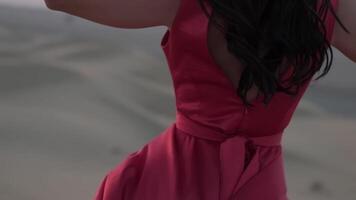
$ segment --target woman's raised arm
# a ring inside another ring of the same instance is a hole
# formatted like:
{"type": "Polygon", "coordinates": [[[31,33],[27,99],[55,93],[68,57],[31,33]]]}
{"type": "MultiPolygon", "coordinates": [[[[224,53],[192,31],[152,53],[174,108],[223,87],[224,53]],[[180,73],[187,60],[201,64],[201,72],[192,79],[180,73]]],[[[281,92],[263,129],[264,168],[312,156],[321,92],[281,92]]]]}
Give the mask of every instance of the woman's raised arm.
{"type": "Polygon", "coordinates": [[[353,61],[356,62],[356,10],[356,0],[338,0],[338,8],[336,12],[336,13],[342,22],[346,27],[349,31],[350,33],[345,32],[345,30],[341,27],[339,23],[335,22],[331,44],[335,47],[347,57],[353,61]]]}
{"type": "Polygon", "coordinates": [[[164,25],[168,27],[174,17],[179,4],[180,0],[108,0],[45,0],[47,7],[52,10],[60,11],[102,24],[122,28],[141,28],[164,25]]]}

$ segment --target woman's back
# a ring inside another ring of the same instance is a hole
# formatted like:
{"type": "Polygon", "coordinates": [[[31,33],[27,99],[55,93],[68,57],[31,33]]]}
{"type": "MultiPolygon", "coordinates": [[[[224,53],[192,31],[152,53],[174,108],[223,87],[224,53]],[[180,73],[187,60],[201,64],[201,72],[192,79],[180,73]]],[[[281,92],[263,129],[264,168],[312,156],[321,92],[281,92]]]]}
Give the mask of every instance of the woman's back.
{"type": "MultiPolygon", "coordinates": [[[[283,93],[276,94],[267,107],[262,104],[261,98],[252,99],[253,108],[246,107],[239,96],[235,92],[236,88],[219,64],[231,64],[239,62],[231,57],[228,61],[223,59],[218,63],[219,57],[213,58],[212,49],[209,49],[209,34],[219,41],[224,41],[215,29],[209,29],[209,21],[201,10],[197,1],[182,0],[173,24],[162,37],[161,46],[165,54],[172,78],[176,97],[176,120],[169,127],[139,150],[131,154],[105,177],[96,196],[96,200],[131,199],[167,199],[176,200],[180,199],[209,200],[221,199],[268,200],[288,200],[284,168],[283,153],[281,143],[283,133],[290,120],[299,101],[308,85],[307,81],[296,96],[289,96],[283,93]]],[[[222,48],[216,53],[226,55],[226,48],[222,48]]]]}
{"type": "MultiPolygon", "coordinates": [[[[288,200],[284,169],[283,152],[281,144],[283,133],[291,118],[299,101],[307,87],[309,82],[304,83],[296,96],[290,96],[284,93],[277,93],[266,107],[263,103],[260,95],[256,99],[257,87],[247,95],[253,108],[246,107],[240,96],[236,96],[236,90],[240,82],[240,77],[244,70],[241,62],[229,53],[223,35],[211,25],[209,20],[204,14],[197,0],[181,0],[169,26],[161,41],[161,47],[165,54],[172,78],[176,100],[176,120],[160,134],[147,143],[140,149],[130,154],[104,177],[95,197],[96,200],[142,199],[169,200],[187,199],[196,200],[200,199],[209,200],[223,199],[266,200],[288,200]]],[[[135,23],[107,21],[97,15],[94,20],[113,25],[123,24],[127,26],[144,26],[136,15],[135,23]]],[[[330,37],[334,26],[333,17],[326,21],[327,33],[330,37]]],[[[154,17],[147,20],[147,24],[158,24],[159,18],[154,17]]],[[[288,77],[292,71],[285,72],[283,78],[288,77]]],[[[333,5],[337,6],[338,0],[332,0],[333,5]]],[[[138,2],[126,2],[132,6],[138,2]]],[[[67,8],[73,13],[81,12],[67,8]]],[[[92,6],[92,11],[86,13],[95,13],[92,6]]],[[[210,13],[212,8],[208,6],[210,13]]]]}

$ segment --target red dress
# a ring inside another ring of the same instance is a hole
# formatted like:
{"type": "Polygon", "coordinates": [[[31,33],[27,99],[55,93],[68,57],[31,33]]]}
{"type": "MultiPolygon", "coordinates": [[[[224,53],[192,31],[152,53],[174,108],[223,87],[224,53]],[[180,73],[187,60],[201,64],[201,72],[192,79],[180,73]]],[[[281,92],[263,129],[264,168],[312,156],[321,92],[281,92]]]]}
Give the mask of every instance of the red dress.
{"type": "MultiPolygon", "coordinates": [[[[207,35],[208,21],[196,0],[181,0],[181,4],[171,29],[166,31],[161,41],[161,46],[167,59],[173,82],[176,100],[176,120],[160,134],[150,141],[140,149],[130,154],[106,175],[96,193],[95,200],[288,200],[285,176],[283,154],[281,143],[283,131],[289,123],[299,101],[310,82],[304,85],[296,97],[290,96],[283,93],[277,93],[267,107],[262,104],[261,97],[253,101],[255,108],[251,109],[244,106],[241,99],[236,95],[233,85],[221,69],[214,61],[207,48],[207,35]]],[[[330,40],[334,23],[334,19],[329,12],[327,20],[327,36],[330,40]]],[[[336,7],[337,0],[331,1],[336,7]]]]}

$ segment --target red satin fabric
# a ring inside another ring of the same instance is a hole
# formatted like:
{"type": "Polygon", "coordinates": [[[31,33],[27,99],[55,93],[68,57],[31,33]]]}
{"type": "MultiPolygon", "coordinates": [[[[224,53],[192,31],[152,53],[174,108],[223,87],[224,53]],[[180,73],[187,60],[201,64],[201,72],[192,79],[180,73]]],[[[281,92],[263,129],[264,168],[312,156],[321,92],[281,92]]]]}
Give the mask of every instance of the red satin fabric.
{"type": "MultiPolygon", "coordinates": [[[[241,99],[236,96],[232,84],[213,60],[207,48],[207,35],[208,21],[196,0],[181,0],[181,4],[171,29],[166,32],[161,41],[161,46],[166,56],[173,82],[176,99],[176,120],[160,134],[151,140],[140,149],[130,154],[106,175],[96,193],[95,200],[288,200],[282,148],[281,143],[283,132],[290,121],[295,109],[308,86],[309,82],[302,87],[298,95],[294,97],[279,93],[274,96],[270,104],[266,107],[261,103],[261,97],[252,102],[255,108],[251,109],[244,106],[241,99]]],[[[330,41],[334,21],[329,12],[327,20],[327,36],[330,41]]],[[[331,2],[337,7],[337,0],[331,2]]]]}

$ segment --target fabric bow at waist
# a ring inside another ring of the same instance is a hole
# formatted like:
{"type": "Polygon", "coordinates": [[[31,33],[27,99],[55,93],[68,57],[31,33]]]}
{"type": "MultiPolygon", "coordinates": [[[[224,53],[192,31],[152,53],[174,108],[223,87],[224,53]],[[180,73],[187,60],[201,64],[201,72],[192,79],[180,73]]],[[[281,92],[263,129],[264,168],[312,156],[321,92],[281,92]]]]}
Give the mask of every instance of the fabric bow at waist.
{"type": "Polygon", "coordinates": [[[186,133],[195,137],[220,143],[220,165],[221,183],[220,187],[221,191],[220,195],[220,199],[230,199],[235,194],[253,177],[260,172],[262,168],[273,161],[274,157],[262,155],[260,148],[275,149],[274,153],[280,154],[280,150],[283,131],[278,133],[267,135],[269,136],[254,137],[250,137],[240,131],[236,131],[236,134],[227,134],[204,125],[189,118],[182,113],[178,111],[176,113],[176,127],[186,133]]]}

